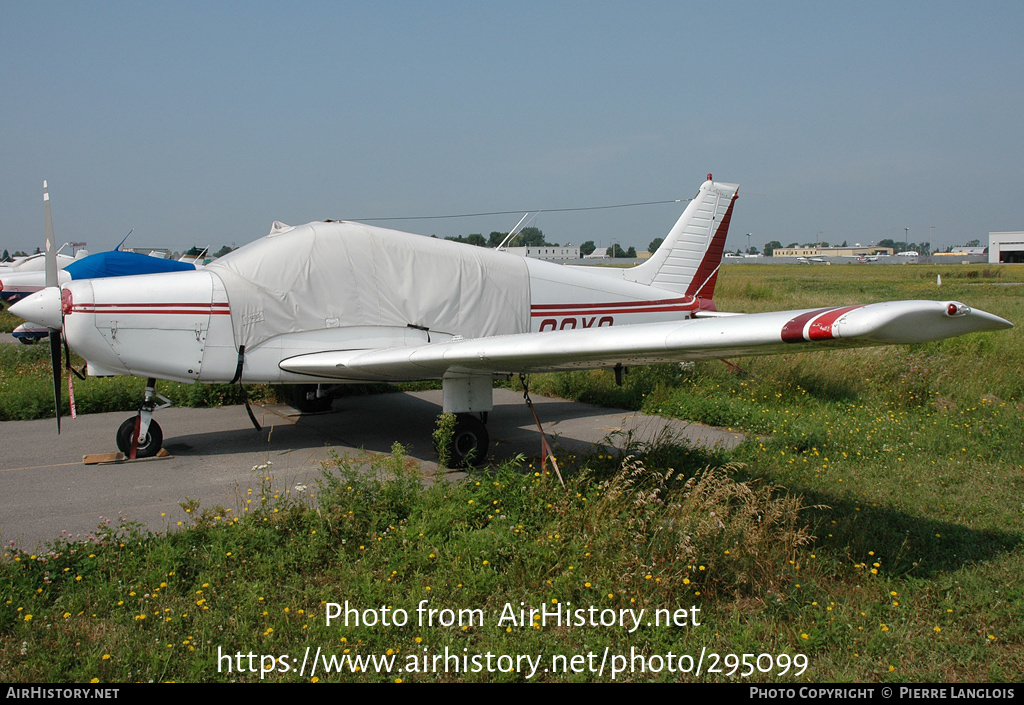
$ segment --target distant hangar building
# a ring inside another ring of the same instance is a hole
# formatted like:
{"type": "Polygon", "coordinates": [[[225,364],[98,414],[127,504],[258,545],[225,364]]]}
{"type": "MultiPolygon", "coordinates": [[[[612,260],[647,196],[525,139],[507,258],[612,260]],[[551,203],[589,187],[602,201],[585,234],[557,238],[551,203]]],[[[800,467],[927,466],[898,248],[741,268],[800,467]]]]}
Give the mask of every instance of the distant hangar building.
{"type": "Polygon", "coordinates": [[[526,257],[552,261],[573,260],[580,259],[580,247],[568,245],[563,247],[548,246],[508,247],[502,250],[508,253],[526,257]]]}
{"type": "Polygon", "coordinates": [[[775,248],[772,257],[804,257],[817,256],[852,257],[883,255],[893,255],[895,250],[891,247],[872,246],[864,247],[859,246],[847,247],[840,246],[828,247],[805,246],[807,247],[783,248],[775,248]]]}
{"type": "Polygon", "coordinates": [[[993,264],[1000,263],[1024,263],[1024,231],[1016,231],[1012,232],[989,232],[989,263],[993,264]]]}

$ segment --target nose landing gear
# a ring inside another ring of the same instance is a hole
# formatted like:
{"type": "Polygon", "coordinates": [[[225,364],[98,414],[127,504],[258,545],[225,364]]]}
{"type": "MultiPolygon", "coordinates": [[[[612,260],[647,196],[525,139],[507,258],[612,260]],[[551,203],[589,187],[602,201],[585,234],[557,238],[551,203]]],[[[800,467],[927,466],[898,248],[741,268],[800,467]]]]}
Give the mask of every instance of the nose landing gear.
{"type": "Polygon", "coordinates": [[[158,453],[162,446],[163,437],[161,428],[152,416],[155,411],[171,406],[171,400],[155,392],[156,379],[148,378],[144,400],[137,415],[128,418],[121,424],[116,433],[117,448],[130,459],[153,457],[158,453]],[[158,404],[156,398],[163,402],[158,404]]]}
{"type": "Polygon", "coordinates": [[[116,439],[118,448],[125,456],[130,458],[133,440],[133,436],[137,439],[135,458],[145,458],[155,456],[162,446],[162,430],[156,421],[150,421],[147,433],[141,434],[138,429],[141,424],[141,415],[136,415],[125,420],[117,430],[116,439]]]}

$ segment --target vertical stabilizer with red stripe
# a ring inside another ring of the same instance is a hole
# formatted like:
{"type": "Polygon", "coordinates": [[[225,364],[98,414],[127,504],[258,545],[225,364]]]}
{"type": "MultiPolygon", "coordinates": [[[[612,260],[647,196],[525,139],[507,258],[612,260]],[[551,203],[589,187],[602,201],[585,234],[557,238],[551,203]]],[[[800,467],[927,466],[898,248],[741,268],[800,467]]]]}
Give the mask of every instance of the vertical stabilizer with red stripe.
{"type": "Polygon", "coordinates": [[[710,177],[701,187],[696,197],[692,200],[655,254],[645,263],[628,271],[627,277],[635,281],[669,291],[711,299],[723,253],[734,203],[738,195],[738,184],[714,182],[710,177]]]}

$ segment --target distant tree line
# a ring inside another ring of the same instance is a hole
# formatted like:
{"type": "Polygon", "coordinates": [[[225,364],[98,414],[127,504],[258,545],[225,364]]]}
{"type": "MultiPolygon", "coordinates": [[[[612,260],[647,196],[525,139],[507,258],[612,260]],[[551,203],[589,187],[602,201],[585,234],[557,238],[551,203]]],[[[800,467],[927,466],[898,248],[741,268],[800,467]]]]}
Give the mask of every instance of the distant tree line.
{"type": "MultiPolygon", "coordinates": [[[[24,257],[29,254],[20,250],[16,251],[12,254],[9,253],[7,249],[4,249],[2,255],[0,255],[0,262],[7,262],[12,260],[18,257],[24,257]]],[[[41,249],[37,248],[36,249],[35,253],[39,253],[41,249]]]]}
{"type": "MultiPolygon", "coordinates": [[[[534,227],[525,227],[507,245],[511,247],[561,247],[559,243],[551,243],[546,240],[541,229],[534,227]]],[[[496,248],[509,236],[507,232],[492,231],[486,239],[481,233],[474,233],[464,236],[445,236],[445,240],[482,247],[496,248]]],[[[636,258],[637,254],[635,247],[631,246],[624,251],[618,244],[614,244],[609,248],[609,256],[620,258],[636,258]]],[[[587,240],[580,245],[580,256],[590,256],[597,248],[594,240],[587,240]]],[[[653,254],[662,242],[664,238],[657,238],[649,244],[648,251],[653,254]]]]}
{"type": "MultiPolygon", "coordinates": [[[[481,247],[497,248],[509,234],[493,230],[486,239],[481,233],[472,233],[466,236],[448,236],[443,239],[481,247]]],[[[559,247],[559,243],[551,243],[547,242],[541,230],[535,227],[526,227],[516,235],[508,245],[512,246],[541,247],[545,246],[552,247],[559,247]]]]}

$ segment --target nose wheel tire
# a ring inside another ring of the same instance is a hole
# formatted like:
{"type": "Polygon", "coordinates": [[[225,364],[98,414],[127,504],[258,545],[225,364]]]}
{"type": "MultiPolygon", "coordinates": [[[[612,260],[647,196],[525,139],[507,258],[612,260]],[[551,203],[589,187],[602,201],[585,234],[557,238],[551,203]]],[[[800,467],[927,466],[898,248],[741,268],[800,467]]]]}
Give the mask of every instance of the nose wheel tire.
{"type": "Polygon", "coordinates": [[[481,420],[474,415],[460,412],[457,416],[456,424],[451,441],[450,456],[453,467],[477,466],[482,465],[488,456],[489,436],[486,427],[481,420]]]}
{"type": "MultiPolygon", "coordinates": [[[[162,446],[163,437],[161,428],[155,420],[151,420],[146,436],[138,439],[136,451],[136,458],[144,458],[156,456],[162,446]]],[[[116,438],[118,449],[127,456],[131,453],[132,437],[138,416],[132,416],[125,420],[120,426],[116,434],[116,438]]]]}

